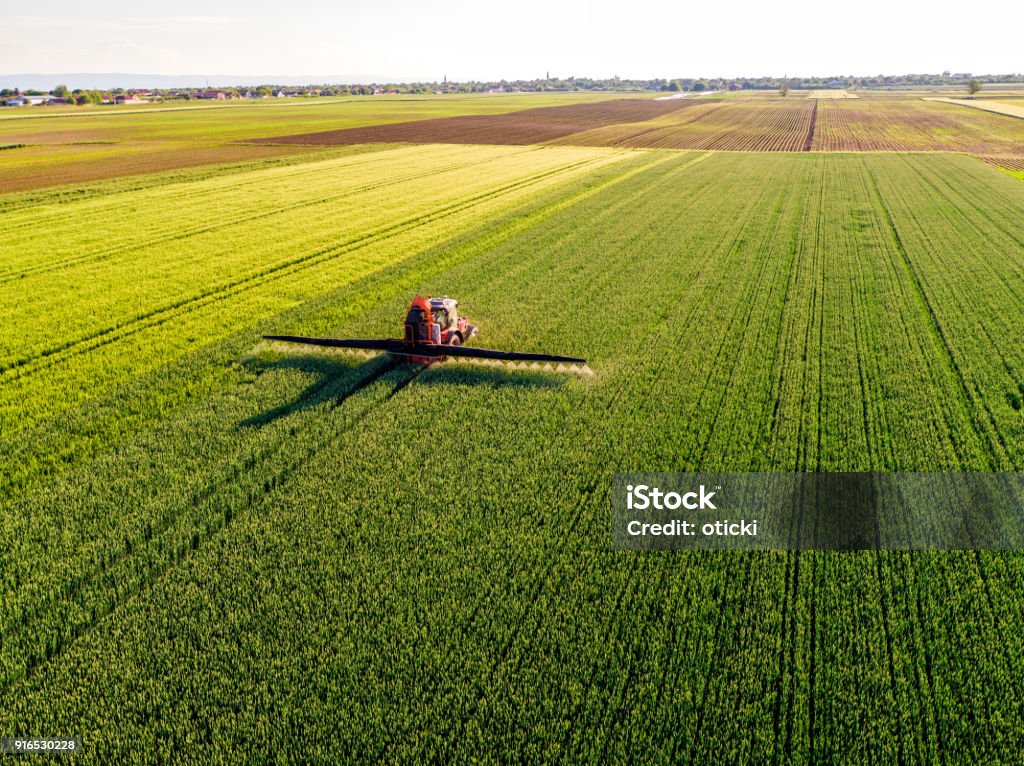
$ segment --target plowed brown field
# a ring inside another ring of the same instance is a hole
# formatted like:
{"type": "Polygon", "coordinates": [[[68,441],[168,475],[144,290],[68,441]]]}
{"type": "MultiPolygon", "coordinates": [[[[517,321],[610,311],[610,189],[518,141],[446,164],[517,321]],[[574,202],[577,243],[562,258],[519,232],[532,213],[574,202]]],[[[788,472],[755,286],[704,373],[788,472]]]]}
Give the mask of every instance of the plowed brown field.
{"type": "Polygon", "coordinates": [[[6,164],[0,174],[0,194],[44,188],[63,184],[80,183],[215,164],[253,161],[313,151],[313,147],[277,147],[236,144],[201,147],[188,147],[156,145],[84,144],[61,146],[27,146],[17,150],[19,154],[6,164]]]}
{"type": "Polygon", "coordinates": [[[917,98],[802,99],[756,98],[662,101],[638,99],[618,99],[593,103],[536,108],[497,115],[469,115],[255,139],[255,143],[305,146],[374,143],[453,143],[515,145],[546,144],[654,149],[796,152],[806,151],[948,151],[1000,157],[1024,157],[1024,121],[1000,115],[917,98]]]}
{"type": "Polygon", "coordinates": [[[595,129],[561,138],[551,143],[594,146],[601,145],[632,148],[663,149],[766,151],[805,151],[812,136],[817,101],[808,99],[772,100],[758,99],[699,102],[690,110],[641,123],[623,124],[595,129]]]}
{"type": "Polygon", "coordinates": [[[710,150],[809,151],[817,100],[665,101],[622,99],[598,103],[540,108],[499,115],[464,116],[364,127],[254,140],[258,143],[314,145],[353,144],[380,142],[491,144],[512,145],[546,143],[568,145],[710,150]]]}
{"type": "Polygon", "coordinates": [[[684,111],[703,102],[691,101],[658,101],[646,99],[617,99],[596,103],[536,108],[498,115],[475,115],[425,120],[267,138],[254,139],[253,143],[325,145],[375,143],[435,143],[524,145],[542,143],[602,126],[637,122],[684,111]]]}

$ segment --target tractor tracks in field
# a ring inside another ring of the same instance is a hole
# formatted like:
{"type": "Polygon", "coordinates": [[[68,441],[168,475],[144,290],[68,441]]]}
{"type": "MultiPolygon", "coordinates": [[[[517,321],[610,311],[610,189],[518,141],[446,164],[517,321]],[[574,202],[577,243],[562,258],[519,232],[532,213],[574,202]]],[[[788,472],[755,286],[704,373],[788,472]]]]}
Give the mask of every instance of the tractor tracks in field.
{"type": "MultiPolygon", "coordinates": [[[[293,179],[300,175],[316,176],[320,173],[336,170],[339,163],[344,162],[346,168],[354,169],[380,161],[380,156],[401,149],[392,146],[385,150],[332,157],[315,156],[290,163],[287,157],[264,160],[267,165],[258,165],[229,163],[220,175],[212,170],[197,177],[170,177],[162,181],[143,186],[144,176],[121,177],[121,181],[139,183],[122,188],[97,189],[93,194],[88,187],[72,190],[83,193],[79,198],[69,191],[66,196],[51,200],[46,196],[54,190],[41,189],[14,194],[35,194],[39,197],[6,209],[2,206],[5,200],[0,197],[0,213],[10,212],[23,220],[10,222],[4,229],[9,232],[38,228],[39,222],[31,218],[25,220],[20,214],[38,208],[60,209],[70,204],[98,205],[104,202],[120,202],[139,194],[158,195],[164,204],[171,205],[182,199],[195,203],[225,194],[244,193],[248,187],[268,183],[268,175],[281,174],[273,180],[293,179]],[[214,184],[210,187],[196,193],[195,184],[214,184]]],[[[168,173],[195,171],[219,166],[203,166],[163,172],[168,173]]],[[[91,218],[78,221],[83,226],[92,224],[91,218]]],[[[113,179],[105,179],[95,183],[108,185],[113,179]]]]}
{"type": "MultiPolygon", "coordinates": [[[[570,557],[578,555],[577,550],[545,551],[541,568],[534,578],[520,618],[502,640],[484,684],[475,700],[463,715],[463,726],[478,716],[496,680],[501,674],[513,672],[513,652],[519,641],[539,624],[538,606],[544,595],[554,587],[553,572],[564,566],[570,557]]],[[[638,354],[642,365],[653,365],[657,370],[655,381],[672,365],[659,353],[653,340],[665,335],[670,325],[668,317],[655,320],[638,344],[638,354]]],[[[600,400],[594,402],[593,407],[604,418],[610,418],[612,413],[638,406],[637,401],[623,395],[628,390],[630,381],[618,375],[600,400]]],[[[570,511],[571,519],[567,521],[567,536],[571,536],[584,520],[586,511],[604,488],[600,482],[595,481],[583,486],[570,511]]],[[[582,450],[593,456],[594,466],[607,470],[605,435],[599,431],[592,431],[586,436],[589,449],[582,450]]],[[[493,582],[485,594],[478,594],[475,604],[457,629],[467,631],[475,621],[481,606],[499,586],[493,582]]],[[[680,298],[667,310],[670,316],[691,315],[694,307],[680,298]]],[[[615,284],[616,270],[610,266],[599,284],[607,291],[615,284]]],[[[580,295],[573,305],[582,306],[601,293],[600,289],[580,295]]],[[[682,171],[710,155],[702,155],[671,171],[682,171]]],[[[685,332],[693,329],[688,321],[680,321],[685,332]]],[[[557,335],[560,329],[552,326],[545,335],[557,335]]],[[[649,170],[653,165],[645,165],[629,175],[649,170]]],[[[620,604],[624,594],[621,590],[616,597],[620,604]]],[[[384,752],[384,759],[393,754],[390,749],[384,752]]],[[[587,687],[593,686],[597,681],[592,678],[587,687]]],[[[628,581],[622,588],[629,588],[628,581]]],[[[664,160],[653,164],[659,166],[664,160]]]]}
{"type": "MultiPolygon", "coordinates": [[[[893,216],[883,196],[874,170],[868,167],[866,171],[879,207],[883,212],[891,241],[905,274],[909,279],[915,299],[927,320],[929,332],[935,344],[942,352],[941,364],[954,379],[959,389],[961,406],[980,443],[988,446],[990,469],[997,470],[996,457],[1011,461],[1006,442],[987,403],[981,400],[981,409],[985,412],[991,430],[982,423],[971,389],[954,352],[934,306],[925,288],[918,270],[904,244],[893,216]]],[[[947,422],[947,427],[954,431],[953,424],[947,422]]],[[[966,456],[960,455],[962,462],[966,456]]]]}
{"type": "MultiPolygon", "coordinates": [[[[46,652],[26,658],[26,672],[0,679],[0,692],[6,693],[17,683],[33,675],[130,600],[155,586],[164,576],[187,560],[207,542],[225,531],[234,520],[256,508],[281,487],[316,454],[342,438],[364,419],[398,395],[423,373],[424,368],[412,367],[399,374],[395,371],[402,365],[387,357],[378,357],[377,365],[343,386],[329,377],[301,393],[301,399],[323,400],[328,412],[347,412],[343,421],[323,419],[327,423],[314,439],[300,440],[301,451],[293,449],[295,428],[282,428],[281,434],[259,452],[233,461],[221,477],[210,481],[202,490],[190,494],[188,507],[207,506],[210,510],[205,514],[184,514],[170,508],[157,523],[148,525],[144,536],[133,540],[113,556],[109,556],[84,574],[75,576],[68,587],[54,590],[63,602],[83,602],[81,594],[106,581],[135,583],[123,591],[106,598],[107,609],[94,610],[87,623],[50,629],[62,636],[51,641],[46,652]],[[348,412],[348,405],[361,393],[392,373],[396,379],[392,388],[356,412],[348,412]],[[112,569],[127,565],[147,551],[160,562],[151,569],[130,571],[128,578],[115,577],[112,569]],[[249,487],[226,503],[216,501],[222,488],[240,486],[249,487]],[[269,478],[252,477],[259,466],[282,463],[269,478]]],[[[543,207],[543,217],[547,217],[661,162],[643,165],[543,207]]],[[[0,631],[0,641],[9,646],[12,638],[38,628],[37,621],[52,609],[52,599],[21,611],[16,623],[0,631]]],[[[518,231],[523,225],[523,219],[517,219],[508,229],[518,231]]],[[[264,422],[253,422],[250,426],[264,426],[264,422]]],[[[314,425],[322,419],[313,415],[314,425]]],[[[535,224],[535,215],[527,218],[535,224]]]]}
{"type": "Polygon", "coordinates": [[[21,358],[0,369],[0,383],[35,374],[62,361],[123,339],[146,329],[164,324],[182,315],[296,274],[342,256],[404,233],[414,228],[448,218],[486,202],[559,176],[572,173],[603,158],[590,158],[582,161],[543,171],[421,214],[412,216],[336,245],[322,248],[179,300],[82,337],[48,349],[33,356],[21,358]]]}
{"type": "MultiPolygon", "coordinates": [[[[167,243],[211,233],[243,223],[254,223],[296,211],[337,202],[369,192],[424,178],[493,162],[495,157],[469,162],[455,162],[447,165],[350,188],[339,193],[279,206],[258,213],[244,212],[207,224],[170,232],[137,242],[36,265],[0,272],[0,285],[34,275],[42,274],[76,265],[100,263],[123,254],[167,243]]],[[[370,163],[370,160],[352,164],[356,166],[370,163]]],[[[528,149],[506,156],[526,153],[528,149]]]]}
{"type": "Polygon", "coordinates": [[[818,100],[815,98],[811,113],[809,127],[803,144],[802,151],[805,152],[811,152],[815,136],[817,114],[818,108],[818,100]]]}
{"type": "MultiPolygon", "coordinates": [[[[653,390],[672,368],[671,362],[659,351],[665,343],[679,344],[698,328],[692,320],[697,307],[680,295],[639,339],[635,368],[653,368],[654,373],[648,384],[649,390],[653,390]]],[[[640,406],[638,400],[625,396],[631,382],[619,376],[616,382],[594,406],[603,418],[615,419],[640,406]]],[[[466,721],[474,718],[482,707],[502,665],[508,665],[513,646],[529,629],[531,623],[521,620],[497,656],[493,669],[478,699],[465,715],[466,721]]],[[[575,530],[582,523],[585,510],[593,505],[594,498],[603,490],[598,481],[583,489],[573,509],[573,518],[568,529],[575,530]]],[[[553,587],[550,580],[552,562],[546,562],[541,580],[543,586],[532,595],[524,614],[533,614],[533,619],[538,619],[535,613],[544,589],[553,587]]],[[[590,448],[583,451],[593,455],[604,470],[608,470],[606,446],[598,432],[589,440],[590,448]]],[[[697,707],[702,718],[707,715],[707,703],[712,693],[709,682],[705,684],[703,702],[697,707]]],[[[714,269],[714,258],[709,255],[707,260],[694,266],[695,272],[714,269]]],[[[617,603],[621,604],[631,584],[627,579],[616,596],[617,603]]],[[[598,679],[590,677],[580,699],[588,698],[588,691],[598,683],[598,679]]],[[[557,556],[559,564],[575,552],[564,551],[557,556]]],[[[717,663],[713,661],[706,672],[705,680],[712,676],[717,663]]],[[[607,748],[611,738],[606,738],[598,747],[607,748]]],[[[751,572],[750,562],[746,562],[745,571],[748,578],[751,572]]],[[[665,681],[663,677],[659,693],[663,693],[665,681]]],[[[604,712],[609,715],[611,707],[607,707],[604,712]]],[[[697,161],[693,159],[686,167],[697,161]]],[[[730,245],[720,244],[727,249],[730,245]]],[[[505,668],[506,673],[513,669],[505,668]]]]}
{"type": "MultiPolygon", "coordinates": [[[[923,171],[908,161],[907,164],[914,168],[923,184],[945,198],[956,197],[1017,245],[1024,246],[1024,241],[1004,226],[966,194],[943,181],[946,190],[939,188],[937,180],[927,177],[923,171]]],[[[996,352],[1009,379],[1012,387],[1024,394],[1024,379],[1016,366],[1008,360],[1002,346],[994,336],[988,322],[978,322],[977,329],[986,338],[986,347],[996,352]]],[[[992,265],[979,259],[979,266],[985,266],[990,277],[986,282],[994,281],[1002,286],[1006,299],[1024,305],[1020,298],[1020,285],[1013,283],[1009,277],[995,269],[992,265]]],[[[985,232],[958,207],[955,209],[961,222],[975,231],[980,238],[985,238],[985,232]]],[[[911,210],[911,217],[925,236],[930,238],[930,227],[918,220],[916,214],[911,210]]],[[[1007,264],[1014,270],[1010,274],[1019,278],[1024,278],[1024,272],[1017,263],[1011,261],[1007,264]]],[[[985,408],[994,427],[995,416],[986,402],[985,408]]],[[[1012,456],[1008,458],[1013,462],[1012,456]]]]}
{"type": "Polygon", "coordinates": [[[384,394],[382,401],[370,400],[360,409],[342,415],[342,422],[324,417],[323,433],[311,440],[293,440],[294,428],[282,427],[276,438],[259,451],[226,465],[225,472],[188,497],[187,504],[190,509],[205,509],[196,514],[181,513],[181,508],[170,507],[156,524],[149,523],[141,539],[127,542],[118,553],[104,558],[87,571],[77,573],[62,590],[53,590],[52,599],[32,599],[31,606],[20,611],[17,622],[0,628],[0,644],[25,645],[19,639],[38,629],[38,619],[51,613],[54,602],[83,604],[98,591],[106,608],[92,608],[88,621],[54,626],[43,651],[23,657],[25,671],[0,677],[0,697],[10,692],[16,684],[26,680],[134,598],[154,588],[168,572],[182,565],[209,541],[226,531],[233,521],[256,510],[319,452],[341,439],[367,417],[413,382],[423,370],[414,366],[397,373],[401,363],[387,356],[367,363],[368,370],[343,384],[329,376],[302,392],[301,398],[324,399],[327,411],[333,413],[393,372],[395,385],[384,394]],[[159,562],[153,568],[132,571],[129,564],[140,559],[159,562]],[[255,469],[268,464],[276,465],[272,477],[261,479],[255,469]],[[122,590],[103,594],[104,582],[128,583],[122,590]],[[225,487],[243,488],[226,501],[217,502],[225,487]],[[118,577],[118,567],[128,567],[127,577],[118,577]]]}
{"type": "MultiPolygon", "coordinates": [[[[801,586],[801,565],[804,551],[797,550],[786,553],[787,566],[779,626],[783,640],[779,644],[777,676],[774,685],[775,699],[772,711],[774,737],[773,760],[778,763],[792,759],[794,751],[794,729],[795,705],[799,695],[797,654],[800,617],[799,600],[803,590],[801,586]]],[[[800,231],[813,230],[814,234],[809,246],[799,238],[790,264],[791,278],[787,283],[786,291],[787,299],[792,288],[797,288],[797,294],[806,293],[807,309],[801,356],[805,360],[813,356],[812,338],[820,338],[823,316],[823,297],[821,292],[824,275],[819,246],[821,222],[824,215],[825,179],[823,167],[815,179],[817,190],[814,204],[808,204],[801,219],[800,231]],[[791,283],[805,262],[811,284],[801,287],[791,283]],[[807,225],[813,219],[813,228],[807,225]]],[[[802,370],[796,441],[796,453],[792,463],[794,471],[807,470],[809,461],[806,444],[808,392],[812,385],[806,364],[802,370]]],[[[802,525],[805,517],[802,497],[794,510],[797,516],[795,532],[798,538],[803,535],[802,525]]],[[[815,407],[816,445],[820,445],[821,416],[820,397],[815,407]]],[[[808,707],[812,710],[814,681],[813,670],[809,677],[808,707]]],[[[816,608],[811,601],[811,635],[816,632],[816,608]]],[[[783,362],[778,380],[779,392],[775,408],[776,413],[781,397],[783,362]]],[[[810,664],[815,663],[812,637],[810,664]]],[[[815,463],[820,465],[820,454],[814,456],[815,463]]],[[[808,738],[813,743],[813,734],[809,729],[808,738]]],[[[820,393],[821,380],[814,388],[820,393]]],[[[812,586],[814,572],[812,551],[812,586]]],[[[821,372],[819,348],[819,377],[821,372]]]]}

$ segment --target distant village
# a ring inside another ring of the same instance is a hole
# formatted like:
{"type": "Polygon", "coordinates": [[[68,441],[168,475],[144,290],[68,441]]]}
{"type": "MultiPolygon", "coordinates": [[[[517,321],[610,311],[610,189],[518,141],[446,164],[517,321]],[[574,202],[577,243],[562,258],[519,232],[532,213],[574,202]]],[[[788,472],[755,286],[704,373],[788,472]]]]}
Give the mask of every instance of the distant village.
{"type": "Polygon", "coordinates": [[[128,89],[116,88],[108,91],[94,90],[70,90],[62,85],[47,93],[35,90],[4,89],[0,91],[3,106],[114,104],[144,104],[166,102],[249,100],[292,97],[313,97],[347,95],[375,95],[389,92],[397,94],[396,90],[389,91],[380,86],[352,86],[283,88],[267,86],[254,88],[192,89],[185,88],[163,89],[128,89]]]}
{"type": "Polygon", "coordinates": [[[347,96],[406,95],[594,91],[623,92],[688,92],[793,89],[843,88],[848,89],[897,89],[952,86],[958,88],[974,78],[982,83],[1024,83],[1024,74],[994,75],[944,72],[939,74],[862,77],[843,76],[802,78],[776,77],[748,78],[687,78],[642,80],[613,78],[601,79],[548,76],[542,79],[488,82],[449,82],[445,77],[441,82],[419,83],[348,85],[342,84],[287,87],[268,85],[253,87],[81,90],[59,85],[49,92],[28,89],[8,88],[0,89],[0,105],[14,107],[56,105],[123,104],[145,104],[163,102],[254,100],[281,98],[313,98],[347,96]]]}

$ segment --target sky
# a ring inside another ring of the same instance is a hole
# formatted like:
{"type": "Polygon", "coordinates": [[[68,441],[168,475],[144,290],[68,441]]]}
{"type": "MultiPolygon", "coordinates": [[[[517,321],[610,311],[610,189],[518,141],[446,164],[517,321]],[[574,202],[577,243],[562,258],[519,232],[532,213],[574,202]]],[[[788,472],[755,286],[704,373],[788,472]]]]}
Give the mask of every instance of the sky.
{"type": "Polygon", "coordinates": [[[699,2],[532,0],[504,3],[469,0],[347,2],[343,0],[214,0],[141,3],[137,0],[0,0],[0,73],[125,72],[155,74],[269,74],[352,75],[366,73],[406,80],[496,80],[556,76],[644,78],[661,77],[863,75],[943,72],[1000,73],[1024,72],[1024,48],[1019,41],[1024,22],[1024,2],[1000,0],[984,3],[866,0],[850,3],[798,0],[767,2],[699,2]]]}

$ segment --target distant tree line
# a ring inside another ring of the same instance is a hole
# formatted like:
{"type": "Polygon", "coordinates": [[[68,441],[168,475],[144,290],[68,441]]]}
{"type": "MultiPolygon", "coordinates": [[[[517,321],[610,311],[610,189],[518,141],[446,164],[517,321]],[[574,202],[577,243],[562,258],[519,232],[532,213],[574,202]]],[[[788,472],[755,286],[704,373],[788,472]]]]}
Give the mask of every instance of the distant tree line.
{"type": "MultiPolygon", "coordinates": [[[[940,74],[879,75],[872,77],[837,76],[821,77],[688,78],[622,79],[618,78],[556,77],[520,80],[450,82],[446,78],[441,82],[344,84],[313,84],[299,87],[268,84],[252,87],[243,86],[212,89],[224,93],[226,98],[264,98],[283,93],[289,96],[323,97],[354,96],[385,94],[464,94],[498,92],[556,92],[589,91],[644,92],[692,92],[754,90],[775,90],[784,96],[792,89],[855,89],[951,86],[966,88],[971,94],[978,93],[986,83],[1024,83],[1024,74],[988,75],[944,72],[940,74]]],[[[138,92],[121,88],[106,90],[70,90],[64,85],[58,85],[48,95],[78,104],[95,104],[113,101],[118,96],[138,92]]],[[[208,88],[146,89],[145,98],[152,100],[191,100],[203,97],[208,88]]],[[[0,97],[44,95],[40,90],[0,89],[0,97]]]]}

